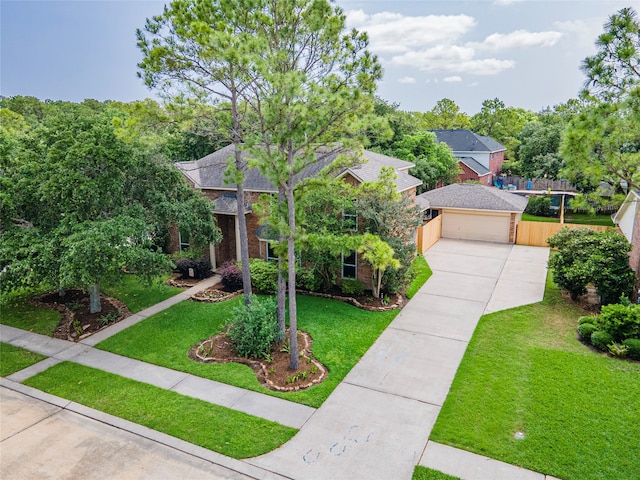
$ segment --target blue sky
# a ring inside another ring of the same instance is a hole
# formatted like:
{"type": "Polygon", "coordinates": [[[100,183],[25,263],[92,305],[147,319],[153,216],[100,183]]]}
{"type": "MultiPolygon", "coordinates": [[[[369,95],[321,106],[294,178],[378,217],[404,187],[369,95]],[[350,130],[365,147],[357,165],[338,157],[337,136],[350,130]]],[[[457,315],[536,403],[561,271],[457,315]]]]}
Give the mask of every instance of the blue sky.
{"type": "MultiPolygon", "coordinates": [[[[337,0],[337,4],[347,13],[348,25],[369,32],[371,51],[379,56],[385,72],[377,93],[384,99],[399,103],[404,110],[428,111],[440,98],[451,98],[468,114],[476,113],[485,99],[498,97],[508,105],[538,111],[576,96],[585,79],[578,66],[583,58],[595,52],[594,42],[610,14],[635,2],[564,0],[477,0],[473,1],[395,0],[337,0]]],[[[152,0],[57,1],[1,0],[0,5],[0,91],[1,95],[31,95],[39,98],[78,101],[88,98],[128,101],[156,96],[136,76],[140,54],[136,46],[135,29],[143,26],[146,18],[161,12],[164,2],[152,0]]]]}

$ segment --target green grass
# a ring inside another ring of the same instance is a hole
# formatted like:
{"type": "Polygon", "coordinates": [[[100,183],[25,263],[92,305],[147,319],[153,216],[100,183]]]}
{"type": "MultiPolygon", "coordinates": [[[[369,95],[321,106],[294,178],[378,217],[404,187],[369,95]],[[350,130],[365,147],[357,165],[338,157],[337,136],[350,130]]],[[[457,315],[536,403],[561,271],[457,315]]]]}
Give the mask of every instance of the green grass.
{"type": "Polygon", "coordinates": [[[106,294],[116,298],[124,302],[132,313],[136,313],[180,293],[184,289],[165,285],[166,276],[155,279],[151,285],[146,285],[135,275],[127,275],[116,283],[106,284],[102,286],[102,291],[106,294]]]}
{"type": "Polygon", "coordinates": [[[0,304],[0,323],[10,326],[49,336],[52,336],[60,320],[60,314],[53,310],[45,308],[37,307],[29,303],[29,299],[33,296],[33,292],[17,294],[9,294],[3,295],[0,304]]]}
{"type": "Polygon", "coordinates": [[[296,433],[295,429],[230,409],[178,394],[174,392],[73,363],[63,362],[23,382],[38,389],[153,429],[234,458],[248,458],[271,451],[287,441],[296,433]]]}
{"type": "Polygon", "coordinates": [[[537,216],[529,214],[523,213],[522,216],[522,220],[525,221],[539,222],[554,223],[559,223],[559,219],[554,217],[537,216]]]}
{"type": "Polygon", "coordinates": [[[258,382],[253,371],[247,366],[233,363],[225,364],[205,364],[192,361],[187,356],[188,350],[196,343],[222,331],[232,308],[243,300],[239,298],[219,303],[182,302],[141,322],[98,344],[97,348],[240,387],[276,396],[314,407],[320,406],[397,314],[398,310],[386,312],[369,312],[338,301],[301,295],[297,297],[298,317],[298,328],[309,333],[313,340],[313,354],[330,370],[327,379],[320,384],[300,392],[278,393],[267,389],[258,382]]]}
{"type": "MultiPolygon", "coordinates": [[[[564,219],[565,223],[590,225],[613,226],[613,223],[609,215],[592,215],[586,214],[573,213],[569,214],[566,214],[564,219]]],[[[559,218],[554,217],[536,216],[524,213],[523,212],[522,219],[524,221],[530,221],[541,222],[556,223],[560,222],[559,218]]]]}
{"type": "Polygon", "coordinates": [[[0,376],[5,377],[39,362],[47,358],[47,357],[12,345],[0,342],[0,376]]]}
{"type": "Polygon", "coordinates": [[[423,255],[418,255],[412,263],[410,268],[416,275],[415,277],[407,289],[406,294],[407,298],[411,299],[424,284],[429,278],[433,274],[423,255]]]}
{"type": "Polygon", "coordinates": [[[573,213],[565,215],[565,223],[571,223],[593,225],[608,226],[613,227],[614,225],[610,215],[592,215],[586,214],[573,213]]]}
{"type": "Polygon", "coordinates": [[[486,315],[480,320],[431,435],[432,440],[461,448],[533,470],[568,480],[635,478],[640,470],[640,364],[613,359],[594,352],[577,341],[575,330],[581,311],[564,302],[557,287],[548,281],[544,302],[486,315]],[[523,440],[515,440],[515,431],[523,431],[527,437],[523,440]]]}
{"type": "Polygon", "coordinates": [[[416,466],[413,473],[412,480],[460,480],[459,477],[455,477],[441,472],[436,470],[421,466],[416,466]]]}

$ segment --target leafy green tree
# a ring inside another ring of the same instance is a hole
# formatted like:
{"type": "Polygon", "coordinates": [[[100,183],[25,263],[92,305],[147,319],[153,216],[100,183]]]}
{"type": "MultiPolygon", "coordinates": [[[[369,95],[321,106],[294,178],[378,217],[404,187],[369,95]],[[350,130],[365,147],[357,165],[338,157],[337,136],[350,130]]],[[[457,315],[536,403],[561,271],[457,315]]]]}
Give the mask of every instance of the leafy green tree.
{"type": "Polygon", "coordinates": [[[546,178],[557,179],[560,171],[564,165],[559,154],[560,141],[564,125],[558,122],[552,123],[545,123],[537,120],[528,123],[524,126],[519,136],[520,144],[517,149],[517,158],[520,163],[520,170],[523,175],[530,178],[546,178]]]}
{"type": "Polygon", "coordinates": [[[430,130],[439,129],[469,129],[471,122],[469,116],[460,110],[459,106],[452,100],[447,98],[443,98],[437,102],[433,109],[428,112],[424,115],[424,124],[425,128],[430,130]]]}
{"type": "Polygon", "coordinates": [[[584,94],[588,96],[593,96],[604,101],[617,101],[640,86],[640,23],[636,12],[632,7],[620,9],[616,14],[611,16],[604,26],[605,31],[597,39],[595,43],[598,51],[595,55],[585,58],[582,64],[582,69],[587,77],[584,94]]]}
{"type": "Polygon", "coordinates": [[[399,269],[401,265],[400,261],[394,257],[394,250],[389,244],[376,235],[366,234],[361,237],[361,242],[357,250],[361,254],[364,260],[371,264],[372,268],[372,293],[375,298],[380,298],[381,292],[383,275],[387,269],[399,269]]]}
{"type": "Polygon", "coordinates": [[[515,159],[515,152],[520,142],[518,138],[525,124],[535,119],[535,113],[520,108],[508,107],[498,98],[483,100],[481,111],[471,117],[471,127],[473,131],[481,135],[489,136],[496,140],[506,147],[505,160],[511,160],[515,159]]]}
{"type": "Polygon", "coordinates": [[[455,181],[460,171],[459,163],[446,143],[438,142],[434,133],[422,131],[411,135],[406,135],[399,141],[394,144],[392,152],[393,156],[416,164],[409,172],[424,182],[418,188],[418,193],[435,188],[439,184],[448,184],[455,181]]]}
{"type": "Polygon", "coordinates": [[[194,243],[202,245],[218,240],[220,234],[213,221],[209,203],[186,185],[180,174],[172,166],[148,154],[146,147],[132,140],[128,142],[119,136],[107,109],[68,103],[44,104],[42,120],[18,139],[18,147],[3,166],[0,194],[2,205],[0,259],[2,270],[2,289],[7,290],[24,286],[54,285],[61,290],[75,285],[90,290],[92,309],[99,308],[99,283],[105,279],[124,275],[126,271],[150,276],[170,269],[171,265],[160,252],[170,225],[177,224],[190,233],[194,243]]]}

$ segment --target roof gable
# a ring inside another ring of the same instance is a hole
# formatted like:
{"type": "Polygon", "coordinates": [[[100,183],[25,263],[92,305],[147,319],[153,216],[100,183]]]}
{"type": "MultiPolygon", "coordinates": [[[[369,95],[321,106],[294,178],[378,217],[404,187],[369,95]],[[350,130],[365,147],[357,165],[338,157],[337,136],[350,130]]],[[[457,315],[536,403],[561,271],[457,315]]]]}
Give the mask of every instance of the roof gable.
{"type": "Polygon", "coordinates": [[[447,186],[426,192],[418,196],[427,201],[431,208],[452,208],[501,211],[518,212],[523,212],[528,202],[528,198],[491,187],[475,184],[453,184],[447,186]]]}
{"type": "MultiPolygon", "coordinates": [[[[235,184],[225,184],[224,179],[224,173],[227,167],[227,163],[235,154],[235,145],[229,145],[196,161],[178,162],[174,164],[187,178],[193,182],[196,188],[205,189],[234,191],[238,188],[235,184]]],[[[393,167],[397,174],[396,184],[399,192],[403,191],[421,184],[420,180],[408,174],[407,170],[415,165],[412,163],[370,151],[364,151],[362,156],[366,162],[341,169],[338,173],[338,177],[348,173],[359,182],[378,181],[380,172],[383,167],[393,167]]],[[[308,166],[304,170],[294,177],[294,185],[308,178],[315,177],[323,169],[332,163],[340,154],[349,153],[342,150],[322,150],[317,151],[318,161],[308,166]]],[[[244,187],[246,191],[263,192],[277,192],[277,188],[256,168],[252,168],[245,173],[244,187]]],[[[243,158],[247,156],[247,152],[242,152],[243,158]]]]}
{"type": "Polygon", "coordinates": [[[436,136],[438,141],[446,143],[454,152],[483,152],[490,153],[507,150],[506,148],[491,137],[478,135],[470,130],[462,129],[454,130],[431,130],[436,136]]]}
{"type": "Polygon", "coordinates": [[[490,173],[491,171],[472,157],[457,157],[459,161],[465,165],[481,177],[490,173]]]}

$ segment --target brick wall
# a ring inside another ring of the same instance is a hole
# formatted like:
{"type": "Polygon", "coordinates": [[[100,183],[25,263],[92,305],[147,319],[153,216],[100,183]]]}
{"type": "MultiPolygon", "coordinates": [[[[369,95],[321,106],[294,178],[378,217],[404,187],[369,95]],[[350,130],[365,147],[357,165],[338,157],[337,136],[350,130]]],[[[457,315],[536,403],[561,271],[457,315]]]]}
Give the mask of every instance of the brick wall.
{"type": "Polygon", "coordinates": [[[490,154],[489,168],[493,175],[497,175],[501,172],[504,161],[504,151],[499,152],[495,152],[490,154]]]}
{"type": "Polygon", "coordinates": [[[484,185],[488,185],[490,181],[491,174],[487,174],[480,177],[477,173],[461,162],[459,162],[459,166],[461,167],[462,171],[458,176],[458,182],[463,183],[469,181],[478,181],[484,185]]]}

